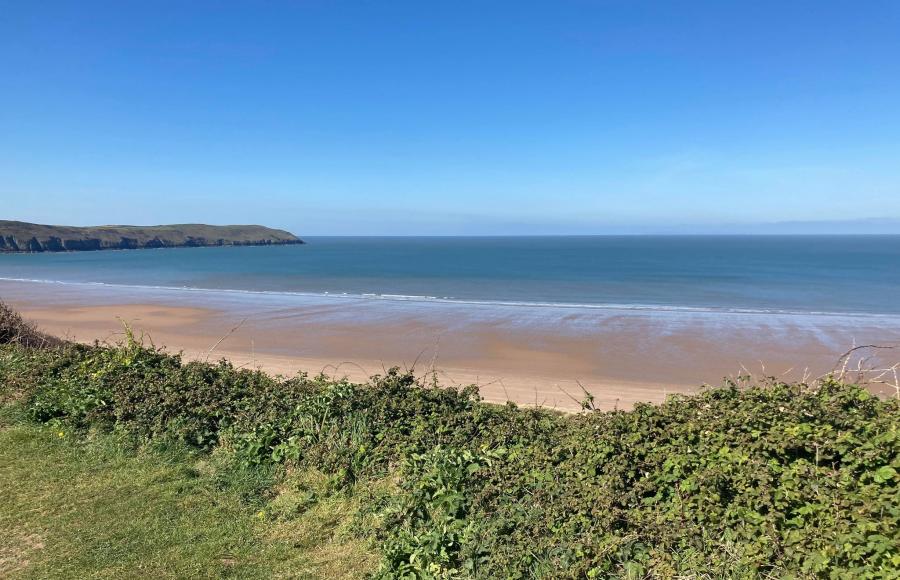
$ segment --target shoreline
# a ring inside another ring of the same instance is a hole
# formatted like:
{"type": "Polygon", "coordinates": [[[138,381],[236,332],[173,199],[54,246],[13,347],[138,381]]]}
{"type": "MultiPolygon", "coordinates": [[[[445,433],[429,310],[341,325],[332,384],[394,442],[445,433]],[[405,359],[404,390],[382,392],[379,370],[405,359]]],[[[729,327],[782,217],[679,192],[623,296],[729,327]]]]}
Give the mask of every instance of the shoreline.
{"type": "MultiPolygon", "coordinates": [[[[552,309],[563,309],[636,312],[679,313],[693,313],[719,315],[796,316],[829,318],[846,317],[883,320],[893,318],[900,324],[900,313],[857,311],[832,311],[727,307],[712,307],[651,304],[584,303],[499,300],[413,295],[368,293],[295,291],[287,290],[267,290],[155,285],[146,285],[6,277],[0,277],[0,283],[18,283],[68,287],[103,288],[144,292],[162,291],[184,292],[210,295],[265,296],[288,298],[305,298],[335,300],[365,300],[414,303],[552,309]]],[[[151,248],[156,249],[174,249],[170,248],[151,248]]]]}
{"type": "Polygon", "coordinates": [[[583,386],[595,396],[598,409],[630,408],[637,402],[662,402],[668,394],[697,392],[703,384],[721,385],[723,378],[749,372],[792,380],[823,375],[833,368],[839,356],[857,344],[900,343],[900,328],[891,317],[841,315],[822,317],[813,315],[585,309],[381,300],[311,296],[285,296],[238,293],[212,296],[188,290],[126,288],[100,285],[64,286],[28,282],[0,281],[0,297],[48,332],[83,342],[115,339],[125,322],[171,352],[183,351],[185,359],[228,358],[237,366],[248,366],[287,376],[298,371],[343,376],[361,382],[391,366],[415,367],[417,374],[436,372],[438,381],[446,386],[478,384],[486,401],[538,405],[565,410],[577,409],[583,386]]]}

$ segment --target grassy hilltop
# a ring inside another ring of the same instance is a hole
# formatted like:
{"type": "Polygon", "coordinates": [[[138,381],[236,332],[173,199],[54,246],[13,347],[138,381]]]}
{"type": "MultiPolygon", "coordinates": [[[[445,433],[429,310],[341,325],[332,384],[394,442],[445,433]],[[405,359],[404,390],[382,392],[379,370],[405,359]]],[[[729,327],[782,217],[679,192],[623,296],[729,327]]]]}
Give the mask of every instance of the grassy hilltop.
{"type": "Polygon", "coordinates": [[[0,252],[83,251],[88,250],[241,245],[303,244],[300,239],[288,232],[257,225],[239,225],[217,226],[198,224],[184,224],[153,226],[130,226],[118,225],[87,227],[78,227],[34,224],[24,222],[0,220],[0,252]]]}
{"type": "Polygon", "coordinates": [[[877,399],[863,388],[828,378],[815,384],[733,383],[692,396],[674,396],[662,405],[639,405],[632,411],[598,412],[575,414],[481,403],[476,388],[441,388],[394,369],[364,385],[305,375],[283,378],[219,363],[190,362],[142,344],[129,333],[123,344],[84,346],[48,340],[9,310],[0,310],[0,528],[13,531],[0,535],[0,575],[15,577],[229,576],[233,577],[374,578],[898,578],[900,566],[900,401],[877,399]]]}

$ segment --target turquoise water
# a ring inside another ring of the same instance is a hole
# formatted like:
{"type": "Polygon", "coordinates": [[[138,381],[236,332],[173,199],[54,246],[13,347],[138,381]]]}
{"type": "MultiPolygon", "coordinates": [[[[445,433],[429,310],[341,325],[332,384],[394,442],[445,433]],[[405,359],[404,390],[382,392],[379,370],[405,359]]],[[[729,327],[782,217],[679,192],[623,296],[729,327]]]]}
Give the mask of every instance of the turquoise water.
{"type": "Polygon", "coordinates": [[[119,285],[135,290],[144,287],[219,289],[247,292],[318,294],[361,296],[375,300],[542,304],[661,309],[692,309],[736,311],[900,314],[900,236],[620,236],[591,237],[397,238],[311,237],[305,246],[179,249],[0,255],[0,279],[119,285]]]}

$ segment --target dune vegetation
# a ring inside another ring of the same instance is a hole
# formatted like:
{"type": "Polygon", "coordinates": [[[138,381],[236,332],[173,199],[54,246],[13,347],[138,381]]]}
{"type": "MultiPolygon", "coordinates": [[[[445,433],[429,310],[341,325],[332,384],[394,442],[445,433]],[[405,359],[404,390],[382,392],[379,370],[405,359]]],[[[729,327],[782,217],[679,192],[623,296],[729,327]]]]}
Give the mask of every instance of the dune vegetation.
{"type": "Polygon", "coordinates": [[[900,576],[900,400],[873,397],[865,388],[828,377],[813,384],[786,384],[773,379],[740,380],[690,396],[672,396],[663,405],[640,405],[629,411],[594,412],[588,399],[579,415],[481,402],[476,388],[446,388],[395,369],[364,384],[304,375],[277,377],[220,362],[191,362],[144,343],[129,330],[121,344],[86,346],[39,339],[41,334],[6,310],[0,357],[2,495],[0,526],[15,533],[0,540],[0,573],[12,576],[95,575],[108,577],[186,575],[413,578],[743,578],[776,577],[894,578],[900,576]]]}

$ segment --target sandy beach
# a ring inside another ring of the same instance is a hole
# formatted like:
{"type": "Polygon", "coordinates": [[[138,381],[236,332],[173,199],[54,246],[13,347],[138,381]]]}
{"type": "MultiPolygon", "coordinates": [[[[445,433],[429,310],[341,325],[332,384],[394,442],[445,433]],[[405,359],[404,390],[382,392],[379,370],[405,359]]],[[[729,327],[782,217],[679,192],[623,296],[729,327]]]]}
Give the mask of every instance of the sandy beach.
{"type": "Polygon", "coordinates": [[[748,373],[798,379],[831,371],[840,355],[857,344],[900,344],[900,328],[891,317],[786,315],[726,313],[593,310],[409,303],[324,297],[299,299],[246,294],[163,290],[135,292],[113,287],[0,281],[0,296],[49,333],[84,342],[119,340],[126,322],[147,340],[192,359],[211,360],[226,357],[238,365],[289,375],[301,371],[347,377],[359,382],[394,365],[413,369],[418,374],[435,375],[443,385],[479,384],[485,400],[572,409],[583,396],[582,386],[595,396],[599,408],[629,408],[639,401],[659,402],[672,392],[694,392],[706,384],[718,385],[727,377],[748,373]]]}

